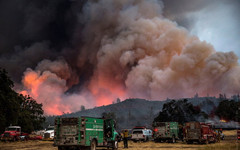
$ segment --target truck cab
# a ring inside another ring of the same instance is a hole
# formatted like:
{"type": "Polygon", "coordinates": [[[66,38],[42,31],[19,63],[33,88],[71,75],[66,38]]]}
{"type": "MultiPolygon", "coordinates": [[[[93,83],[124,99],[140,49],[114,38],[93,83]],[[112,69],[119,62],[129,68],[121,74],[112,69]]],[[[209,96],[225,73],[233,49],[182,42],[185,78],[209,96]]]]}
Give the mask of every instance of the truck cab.
{"type": "Polygon", "coordinates": [[[54,136],[54,126],[51,126],[49,125],[44,133],[43,138],[45,140],[53,140],[54,136]]]}
{"type": "Polygon", "coordinates": [[[4,133],[3,134],[1,138],[2,141],[15,141],[20,139],[21,133],[21,127],[19,126],[10,126],[6,128],[4,133]]]}

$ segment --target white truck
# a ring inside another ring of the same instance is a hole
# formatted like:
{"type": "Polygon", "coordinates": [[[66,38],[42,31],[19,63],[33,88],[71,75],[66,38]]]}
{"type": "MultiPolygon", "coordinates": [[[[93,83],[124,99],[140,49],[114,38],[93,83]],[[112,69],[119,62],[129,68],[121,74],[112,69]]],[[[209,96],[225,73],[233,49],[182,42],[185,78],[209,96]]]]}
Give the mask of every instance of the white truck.
{"type": "Polygon", "coordinates": [[[137,127],[139,128],[134,128],[132,131],[132,133],[131,140],[135,142],[140,141],[147,141],[152,139],[152,137],[153,133],[151,129],[143,128],[141,128],[137,127]]]}
{"type": "Polygon", "coordinates": [[[50,126],[50,124],[44,133],[43,138],[43,140],[53,140],[54,138],[54,126],[50,126]]]}

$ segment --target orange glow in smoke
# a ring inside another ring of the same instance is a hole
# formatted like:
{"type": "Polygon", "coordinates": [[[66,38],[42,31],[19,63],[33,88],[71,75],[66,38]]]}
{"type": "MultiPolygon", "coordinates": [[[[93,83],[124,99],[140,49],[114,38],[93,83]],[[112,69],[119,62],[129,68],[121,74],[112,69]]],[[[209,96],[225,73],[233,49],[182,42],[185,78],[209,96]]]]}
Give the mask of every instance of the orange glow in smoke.
{"type": "MultiPolygon", "coordinates": [[[[65,89],[64,85],[60,86],[52,84],[48,84],[54,79],[56,81],[61,81],[62,79],[50,72],[41,73],[30,70],[25,73],[25,74],[22,81],[26,89],[18,93],[20,93],[24,95],[29,95],[35,99],[38,103],[42,103],[45,114],[50,115],[61,115],[64,113],[72,113],[71,106],[67,104],[69,103],[65,104],[63,103],[64,101],[62,97],[63,92],[64,94],[65,89]]],[[[123,85],[119,82],[113,80],[113,79],[105,77],[98,77],[98,80],[92,80],[89,86],[89,89],[95,101],[95,106],[99,106],[111,104],[116,101],[117,98],[123,99],[126,95],[126,92],[123,85]]]]}
{"type": "Polygon", "coordinates": [[[48,74],[44,74],[40,75],[39,73],[32,71],[30,71],[26,73],[22,81],[27,90],[20,91],[19,93],[25,95],[29,95],[33,98],[39,103],[42,103],[43,105],[44,113],[50,115],[62,115],[62,114],[67,112],[69,113],[71,112],[68,106],[65,105],[61,103],[61,98],[58,94],[54,95],[55,93],[55,87],[52,87],[44,85],[44,84],[49,77],[49,75],[48,74]],[[50,93],[51,95],[46,94],[46,93],[50,93]]]}
{"type": "Polygon", "coordinates": [[[107,79],[103,77],[99,77],[99,80],[92,80],[92,82],[90,84],[89,88],[91,92],[94,96],[96,99],[96,105],[99,106],[106,105],[110,104],[118,98],[122,99],[126,97],[126,92],[123,86],[119,83],[110,79],[107,79]]]}
{"type": "Polygon", "coordinates": [[[29,95],[28,94],[28,92],[24,90],[22,91],[19,92],[19,93],[25,96],[29,95]]]}
{"type": "MultiPolygon", "coordinates": [[[[27,72],[29,73],[25,75],[23,79],[23,84],[29,89],[30,89],[31,92],[29,93],[27,93],[33,97],[33,98],[37,98],[39,96],[38,91],[40,85],[43,81],[44,79],[40,77],[39,76],[36,72],[27,72]]],[[[25,92],[26,94],[26,91],[25,92]]]]}

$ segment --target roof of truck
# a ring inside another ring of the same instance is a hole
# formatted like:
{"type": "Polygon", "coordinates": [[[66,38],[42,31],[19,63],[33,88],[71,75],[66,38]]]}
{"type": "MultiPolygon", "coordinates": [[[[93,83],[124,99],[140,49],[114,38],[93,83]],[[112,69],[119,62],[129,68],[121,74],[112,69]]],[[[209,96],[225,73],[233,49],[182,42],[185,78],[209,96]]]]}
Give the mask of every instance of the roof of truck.
{"type": "Polygon", "coordinates": [[[19,126],[10,126],[7,128],[22,128],[19,126]]]}
{"type": "Polygon", "coordinates": [[[90,118],[99,119],[103,119],[107,120],[107,118],[101,117],[95,117],[85,116],[81,116],[79,117],[58,117],[61,118],[90,118]]]}
{"type": "Polygon", "coordinates": [[[146,129],[146,127],[144,126],[136,126],[132,129],[146,129]]]}

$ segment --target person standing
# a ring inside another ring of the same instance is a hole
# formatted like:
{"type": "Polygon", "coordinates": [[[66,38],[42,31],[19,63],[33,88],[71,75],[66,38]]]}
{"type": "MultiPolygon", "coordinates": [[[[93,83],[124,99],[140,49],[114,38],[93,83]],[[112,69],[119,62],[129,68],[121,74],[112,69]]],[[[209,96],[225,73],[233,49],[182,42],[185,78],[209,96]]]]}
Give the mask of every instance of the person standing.
{"type": "Polygon", "coordinates": [[[124,148],[128,148],[128,130],[126,128],[123,133],[123,138],[124,144],[124,148]]]}

